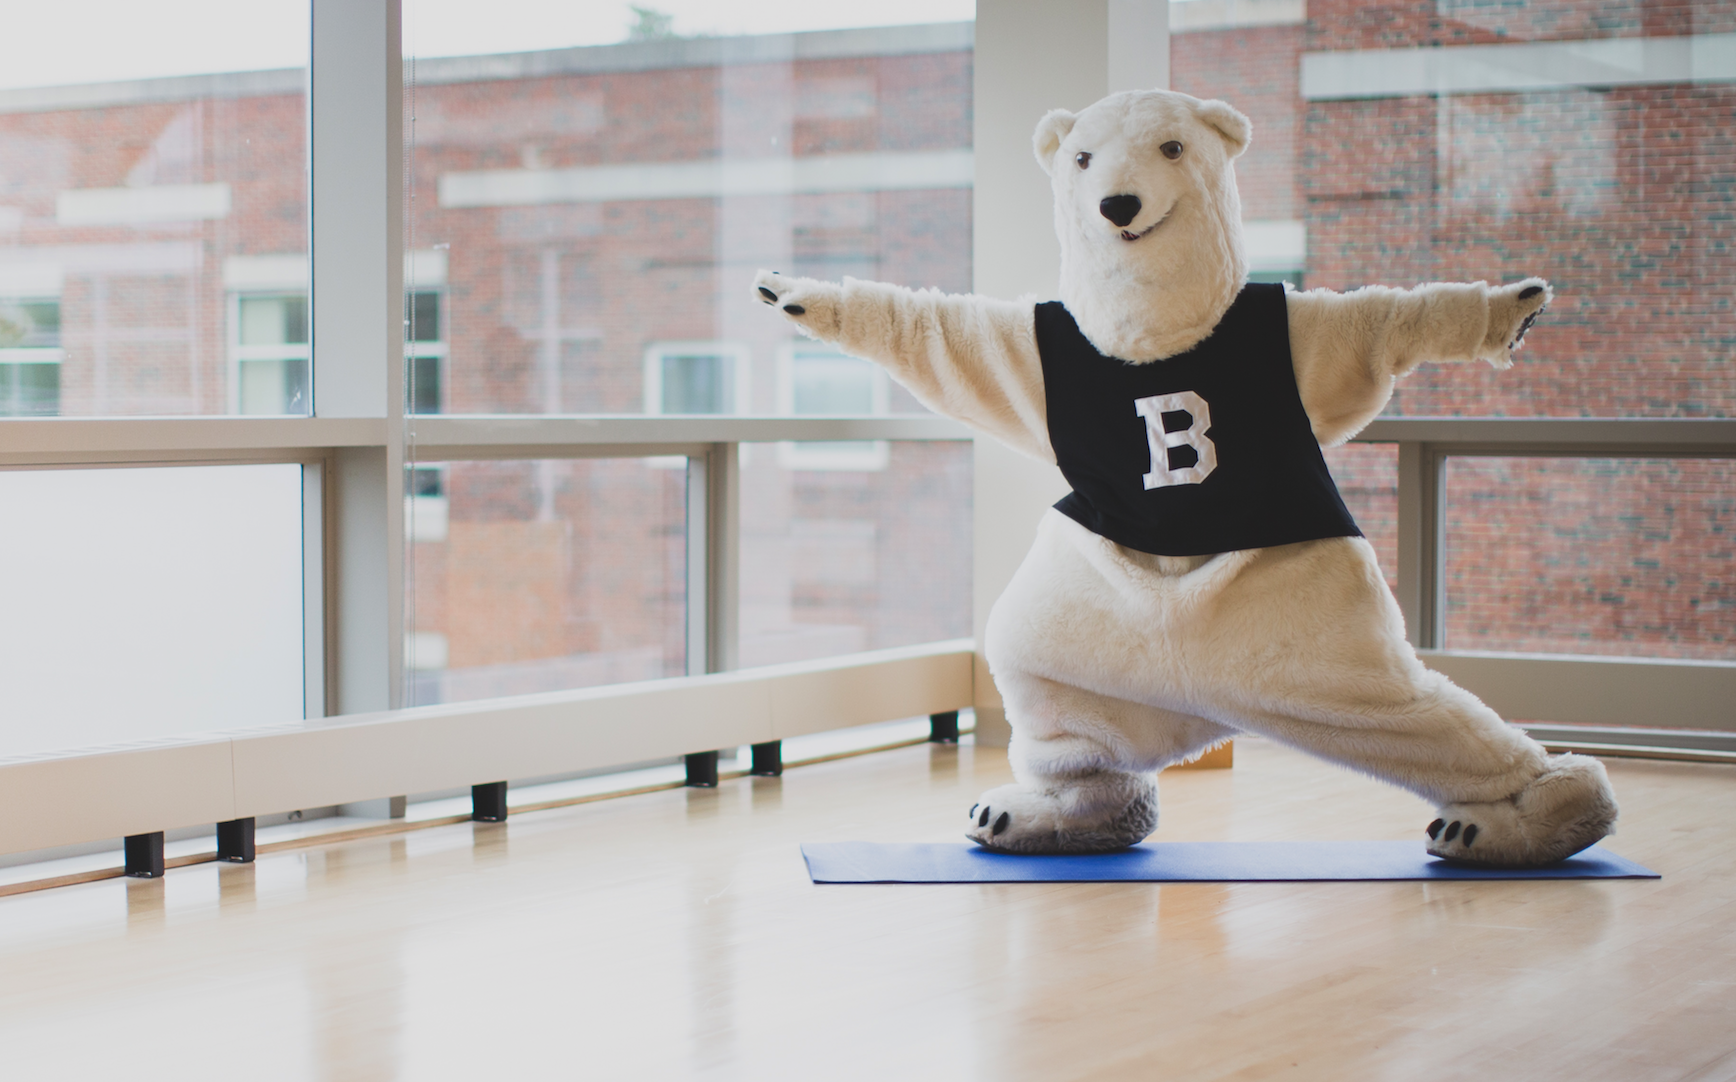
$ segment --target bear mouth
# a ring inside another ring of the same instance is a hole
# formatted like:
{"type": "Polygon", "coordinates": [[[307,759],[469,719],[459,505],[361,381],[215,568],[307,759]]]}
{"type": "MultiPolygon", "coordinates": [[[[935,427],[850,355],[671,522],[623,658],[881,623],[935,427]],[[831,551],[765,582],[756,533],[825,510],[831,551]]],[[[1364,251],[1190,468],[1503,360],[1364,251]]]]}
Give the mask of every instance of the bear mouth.
{"type": "Polygon", "coordinates": [[[1136,233],[1125,228],[1119,233],[1121,240],[1132,243],[1139,240],[1151,233],[1165,223],[1171,212],[1167,212],[1160,219],[1142,231],[1136,233]]]}

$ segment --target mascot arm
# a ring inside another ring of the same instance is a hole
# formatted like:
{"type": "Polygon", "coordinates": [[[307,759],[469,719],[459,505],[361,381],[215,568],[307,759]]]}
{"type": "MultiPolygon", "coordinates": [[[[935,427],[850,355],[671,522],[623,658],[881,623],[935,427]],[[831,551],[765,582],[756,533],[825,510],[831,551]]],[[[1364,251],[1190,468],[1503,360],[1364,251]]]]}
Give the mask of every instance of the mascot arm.
{"type": "Polygon", "coordinates": [[[955,295],[846,278],[841,284],[760,271],[755,280],[756,295],[767,304],[776,305],[804,334],[881,365],[928,408],[977,428],[1024,453],[1052,464],[1055,460],[1048,436],[1041,361],[1036,347],[1033,306],[971,295],[955,295]]]}
{"type": "Polygon", "coordinates": [[[1386,406],[1396,379],[1426,361],[1483,360],[1499,370],[1509,367],[1526,331],[1553,296],[1548,284],[1538,277],[1494,288],[1484,283],[1428,283],[1409,290],[1372,286],[1342,294],[1324,289],[1287,295],[1290,342],[1297,384],[1318,440],[1329,447],[1352,437],[1386,406]]]}

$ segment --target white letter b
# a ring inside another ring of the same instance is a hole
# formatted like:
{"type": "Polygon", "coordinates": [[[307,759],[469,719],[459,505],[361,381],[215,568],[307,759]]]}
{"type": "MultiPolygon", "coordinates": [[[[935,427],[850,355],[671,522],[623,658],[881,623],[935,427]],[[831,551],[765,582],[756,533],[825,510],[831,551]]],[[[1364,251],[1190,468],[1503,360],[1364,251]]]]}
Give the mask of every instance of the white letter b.
{"type": "Polygon", "coordinates": [[[1145,419],[1151,458],[1151,471],[1143,476],[1144,489],[1149,490],[1166,486],[1200,483],[1216,468],[1215,444],[1204,434],[1211,426],[1208,404],[1192,390],[1178,393],[1135,399],[1136,413],[1145,419]],[[1193,465],[1171,469],[1169,463],[1169,448],[1191,446],[1198,458],[1193,465]],[[1185,413],[1191,416],[1191,425],[1173,433],[1164,430],[1163,415],[1167,413],[1185,413]]]}

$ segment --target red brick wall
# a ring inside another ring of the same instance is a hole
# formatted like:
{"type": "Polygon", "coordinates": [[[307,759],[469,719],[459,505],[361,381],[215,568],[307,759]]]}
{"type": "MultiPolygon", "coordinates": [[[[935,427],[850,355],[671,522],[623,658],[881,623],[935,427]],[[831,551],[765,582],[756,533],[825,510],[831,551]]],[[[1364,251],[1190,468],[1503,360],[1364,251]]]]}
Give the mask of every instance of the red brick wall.
{"type": "Polygon", "coordinates": [[[1674,459],[1590,459],[1458,458],[1448,461],[1446,515],[1447,590],[1446,647],[1453,648],[1732,659],[1736,649],[1736,462],[1674,459]]]}
{"type": "Polygon", "coordinates": [[[1253,134],[1250,148],[1236,163],[1237,180],[1245,216],[1250,219],[1297,219],[1302,217],[1296,165],[1304,111],[1298,94],[1303,28],[1298,24],[1174,34],[1171,46],[1171,76],[1173,89],[1199,97],[1225,99],[1250,118],[1253,134]]]}

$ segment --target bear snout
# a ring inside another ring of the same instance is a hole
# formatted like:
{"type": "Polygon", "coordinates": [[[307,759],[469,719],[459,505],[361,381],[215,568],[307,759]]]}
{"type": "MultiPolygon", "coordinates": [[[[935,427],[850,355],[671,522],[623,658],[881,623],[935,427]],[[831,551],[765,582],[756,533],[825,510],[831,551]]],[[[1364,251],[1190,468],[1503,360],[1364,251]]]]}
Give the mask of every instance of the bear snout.
{"type": "Polygon", "coordinates": [[[1139,213],[1142,207],[1141,201],[1136,195],[1126,194],[1117,194],[1102,199],[1099,206],[1101,214],[1118,227],[1124,228],[1130,224],[1139,213]]]}

